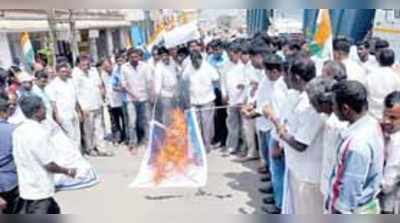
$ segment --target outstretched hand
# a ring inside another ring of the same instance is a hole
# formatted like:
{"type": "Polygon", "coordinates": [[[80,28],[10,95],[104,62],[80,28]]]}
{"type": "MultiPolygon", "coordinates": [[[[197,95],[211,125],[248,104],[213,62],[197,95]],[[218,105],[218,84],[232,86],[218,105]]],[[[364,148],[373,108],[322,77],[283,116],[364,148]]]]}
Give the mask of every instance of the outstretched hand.
{"type": "Polygon", "coordinates": [[[7,208],[7,203],[1,196],[0,198],[0,210],[3,210],[7,208]]]}

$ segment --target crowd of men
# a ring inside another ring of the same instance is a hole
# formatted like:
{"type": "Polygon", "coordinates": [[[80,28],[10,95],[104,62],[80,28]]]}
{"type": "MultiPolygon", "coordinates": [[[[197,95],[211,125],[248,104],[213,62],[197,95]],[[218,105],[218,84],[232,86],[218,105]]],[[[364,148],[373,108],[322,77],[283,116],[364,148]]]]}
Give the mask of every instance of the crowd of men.
{"type": "Polygon", "coordinates": [[[286,213],[305,214],[330,213],[398,213],[399,203],[400,157],[400,76],[395,67],[395,54],[386,40],[374,38],[353,44],[346,37],[333,40],[333,58],[321,59],[309,51],[308,42],[302,37],[272,37],[264,33],[258,33],[250,38],[237,38],[227,42],[216,38],[210,41],[194,40],[176,47],[153,46],[150,59],[143,50],[134,48],[118,51],[110,58],[104,58],[94,65],[90,55],[81,54],[72,68],[66,59],[59,59],[54,70],[45,63],[35,63],[30,74],[16,66],[0,71],[0,203],[4,213],[59,213],[60,209],[53,198],[55,189],[51,174],[64,174],[71,177],[76,176],[76,169],[65,168],[54,162],[49,144],[49,129],[60,128],[72,141],[76,149],[89,156],[112,156],[111,145],[124,147],[133,154],[147,143],[149,123],[151,117],[168,127],[171,111],[177,108],[186,109],[195,108],[206,151],[221,149],[231,156],[237,156],[240,162],[259,161],[261,178],[265,185],[260,191],[264,195],[262,211],[272,214],[286,213]]]}

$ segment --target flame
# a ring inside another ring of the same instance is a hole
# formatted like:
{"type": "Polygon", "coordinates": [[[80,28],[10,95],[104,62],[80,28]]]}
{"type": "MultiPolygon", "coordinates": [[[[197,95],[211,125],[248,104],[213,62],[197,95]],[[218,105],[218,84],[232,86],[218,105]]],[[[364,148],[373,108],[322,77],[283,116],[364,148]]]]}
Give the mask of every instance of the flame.
{"type": "Polygon", "coordinates": [[[160,153],[156,158],[154,167],[155,169],[155,173],[153,179],[156,184],[159,184],[164,179],[168,177],[172,174],[179,173],[181,174],[185,172],[186,168],[189,164],[191,162],[189,158],[188,151],[189,147],[188,136],[188,129],[184,112],[180,109],[176,109],[171,112],[171,122],[166,131],[166,136],[164,139],[163,145],[161,148],[160,153]]]}

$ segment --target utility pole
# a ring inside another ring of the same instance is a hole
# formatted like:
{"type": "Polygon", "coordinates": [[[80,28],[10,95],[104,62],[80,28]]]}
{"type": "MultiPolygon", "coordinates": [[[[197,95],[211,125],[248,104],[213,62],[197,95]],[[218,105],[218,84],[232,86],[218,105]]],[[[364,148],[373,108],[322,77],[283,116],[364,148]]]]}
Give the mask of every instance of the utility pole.
{"type": "Polygon", "coordinates": [[[48,45],[49,51],[47,56],[50,57],[47,59],[50,59],[49,64],[53,66],[54,66],[56,62],[57,46],[57,32],[56,28],[57,28],[56,20],[55,9],[48,9],[50,10],[46,10],[47,17],[49,28],[49,41],[48,45]]]}
{"type": "Polygon", "coordinates": [[[77,41],[76,34],[76,27],[74,15],[73,16],[74,11],[71,9],[68,10],[69,16],[68,15],[69,26],[70,36],[70,40],[72,55],[73,63],[75,62],[77,57],[79,53],[77,41]]]}

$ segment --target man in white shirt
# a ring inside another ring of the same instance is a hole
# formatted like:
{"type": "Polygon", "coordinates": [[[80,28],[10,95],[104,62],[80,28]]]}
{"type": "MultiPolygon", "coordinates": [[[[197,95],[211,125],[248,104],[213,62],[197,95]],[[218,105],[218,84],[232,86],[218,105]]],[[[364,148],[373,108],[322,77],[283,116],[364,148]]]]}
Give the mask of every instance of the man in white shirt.
{"type": "Polygon", "coordinates": [[[149,101],[152,108],[154,105],[155,99],[156,97],[155,92],[154,79],[155,71],[157,66],[160,62],[161,59],[159,53],[159,49],[160,47],[156,45],[151,49],[151,58],[146,61],[151,71],[151,75],[149,78],[149,93],[150,93],[149,97],[149,101]]]}
{"type": "Polygon", "coordinates": [[[378,67],[379,65],[374,55],[370,55],[370,45],[368,41],[362,41],[362,42],[357,44],[357,56],[356,62],[358,62],[365,70],[367,75],[370,74],[371,70],[372,69],[378,67]]]}
{"type": "Polygon", "coordinates": [[[46,112],[45,107],[40,97],[34,95],[29,96],[23,96],[19,101],[21,109],[27,119],[17,128],[13,134],[13,154],[17,169],[20,194],[22,206],[20,214],[60,214],[60,209],[53,197],[55,193],[55,187],[53,179],[53,174],[64,174],[73,178],[76,176],[76,169],[68,169],[57,165],[54,161],[54,155],[50,145],[50,136],[48,131],[39,123],[46,119],[46,112]]]}
{"type": "Polygon", "coordinates": [[[177,108],[178,86],[178,80],[176,67],[174,62],[171,60],[168,49],[161,47],[158,51],[161,61],[157,65],[155,69],[154,78],[154,94],[156,97],[155,101],[156,101],[155,109],[156,113],[154,118],[163,124],[167,126],[171,123],[171,117],[173,110],[177,108]]]}
{"type": "Polygon", "coordinates": [[[239,142],[242,130],[242,122],[243,124],[242,116],[240,111],[245,102],[246,97],[246,93],[247,79],[244,72],[244,67],[240,60],[240,45],[237,43],[232,43],[228,51],[230,60],[230,64],[227,64],[226,70],[224,68],[221,84],[222,95],[225,102],[230,106],[228,109],[228,116],[227,120],[228,132],[227,146],[228,150],[231,154],[237,154],[239,149],[239,142]]]}
{"type": "Polygon", "coordinates": [[[358,81],[362,83],[365,83],[366,75],[367,75],[365,69],[364,69],[356,62],[350,58],[350,50],[351,44],[349,40],[345,38],[338,38],[333,40],[333,56],[335,61],[337,62],[341,62],[346,67],[347,77],[348,80],[354,80],[358,81]]]}
{"type": "Polygon", "coordinates": [[[189,85],[190,103],[196,110],[197,117],[203,138],[207,151],[210,151],[212,140],[213,135],[214,137],[214,119],[213,121],[215,110],[213,109],[214,105],[214,101],[216,98],[214,90],[214,83],[219,80],[219,76],[216,70],[208,63],[203,59],[202,55],[198,52],[192,52],[190,55],[190,63],[186,67],[183,73],[183,79],[188,79],[189,85]]]}
{"type": "Polygon", "coordinates": [[[400,189],[399,185],[400,181],[400,91],[394,91],[385,98],[385,107],[383,116],[382,127],[384,132],[386,144],[385,153],[385,164],[383,172],[383,178],[381,187],[382,191],[380,197],[383,214],[399,214],[400,208],[400,189]]]}
{"type": "Polygon", "coordinates": [[[368,76],[365,85],[368,91],[369,113],[378,120],[382,119],[382,116],[384,108],[384,100],[387,95],[392,92],[400,89],[400,76],[393,70],[393,66],[395,59],[395,54],[393,50],[389,49],[384,49],[379,51],[377,59],[379,63],[379,67],[374,68],[368,76]]]}
{"type": "Polygon", "coordinates": [[[71,79],[71,72],[69,64],[65,63],[61,63],[56,66],[57,77],[47,86],[45,90],[50,100],[52,106],[53,114],[54,119],[56,122],[73,142],[77,150],[80,150],[81,146],[81,137],[79,121],[79,115],[81,115],[81,111],[77,99],[77,94],[74,86],[71,79]]]}
{"type": "Polygon", "coordinates": [[[336,159],[336,147],[339,142],[340,130],[345,128],[347,126],[346,122],[340,122],[336,116],[333,112],[333,85],[337,82],[333,79],[328,77],[317,77],[309,82],[307,86],[306,91],[310,99],[310,103],[314,108],[321,116],[323,120],[323,133],[318,135],[318,137],[323,137],[316,140],[321,143],[323,157],[320,163],[319,169],[321,170],[321,185],[320,187],[322,195],[326,195],[328,188],[329,178],[332,171],[334,163],[336,159]]]}
{"type": "Polygon", "coordinates": [[[323,120],[311,105],[309,98],[305,90],[307,83],[316,77],[316,70],[314,62],[309,59],[300,58],[295,60],[290,69],[289,75],[293,88],[300,93],[299,99],[290,118],[288,120],[287,124],[279,128],[278,132],[281,140],[284,142],[284,148],[286,160],[286,164],[288,168],[288,185],[291,191],[294,210],[294,214],[309,214],[322,213],[323,198],[320,192],[320,168],[322,160],[321,139],[322,130],[323,124],[323,120]]]}
{"type": "MultiPolygon", "coordinates": [[[[258,170],[261,173],[268,173],[267,167],[268,159],[268,142],[269,134],[271,127],[266,118],[261,116],[261,113],[257,113],[256,110],[261,111],[263,105],[268,95],[268,87],[270,83],[269,79],[266,77],[264,67],[264,58],[267,51],[266,46],[257,44],[252,44],[249,52],[250,56],[251,63],[254,69],[254,77],[259,77],[249,82],[251,86],[256,87],[255,98],[254,104],[248,104],[244,107],[243,112],[246,119],[255,119],[255,125],[257,133],[258,144],[260,160],[260,166],[258,170]],[[258,78],[259,82],[254,82],[258,78]]],[[[267,178],[262,178],[264,182],[270,178],[266,177],[267,178]]]]}
{"type": "Polygon", "coordinates": [[[102,97],[104,92],[103,84],[96,68],[90,66],[91,58],[87,55],[81,55],[78,59],[78,65],[73,70],[72,75],[72,79],[76,90],[78,102],[83,114],[83,124],[85,148],[84,154],[92,156],[102,156],[111,155],[106,152],[104,136],[105,136],[105,131],[102,122],[102,115],[103,101],[102,97]]]}
{"type": "Polygon", "coordinates": [[[264,64],[267,77],[271,84],[268,93],[268,101],[262,105],[263,109],[263,114],[267,109],[266,116],[272,125],[271,136],[268,143],[268,158],[269,168],[271,175],[271,180],[273,188],[273,194],[274,200],[273,204],[269,204],[264,198],[264,203],[268,203],[265,209],[268,213],[276,214],[281,213],[283,197],[283,187],[285,167],[285,161],[282,147],[279,145],[278,126],[279,125],[284,122],[283,117],[285,106],[290,103],[288,95],[288,90],[282,76],[284,70],[283,61],[281,57],[275,54],[271,54],[265,58],[264,64]]]}
{"type": "Polygon", "coordinates": [[[113,67],[110,59],[104,59],[101,63],[101,71],[100,75],[104,84],[105,92],[105,101],[107,105],[110,119],[111,127],[112,139],[114,144],[119,143],[124,139],[124,129],[122,128],[124,120],[123,113],[123,99],[121,93],[114,89],[113,78],[113,67]]]}
{"type": "Polygon", "coordinates": [[[145,63],[140,60],[140,50],[132,48],[127,51],[128,59],[128,63],[124,64],[122,68],[122,85],[128,95],[129,130],[129,142],[130,150],[133,151],[135,144],[142,145],[146,143],[148,135],[149,97],[151,89],[151,83],[152,71],[148,64],[145,63]]]}
{"type": "MultiPolygon", "coordinates": [[[[242,45],[241,52],[241,60],[244,65],[244,72],[246,77],[249,84],[246,89],[246,100],[245,102],[246,106],[254,106],[256,101],[256,94],[259,83],[262,78],[258,74],[257,70],[253,66],[250,60],[250,56],[249,52],[251,47],[246,43],[242,45]]],[[[240,161],[247,161],[259,159],[259,155],[257,149],[257,144],[256,133],[257,135],[256,126],[256,122],[254,119],[250,119],[244,118],[243,121],[243,128],[244,132],[247,150],[245,158],[240,161]]]]}

